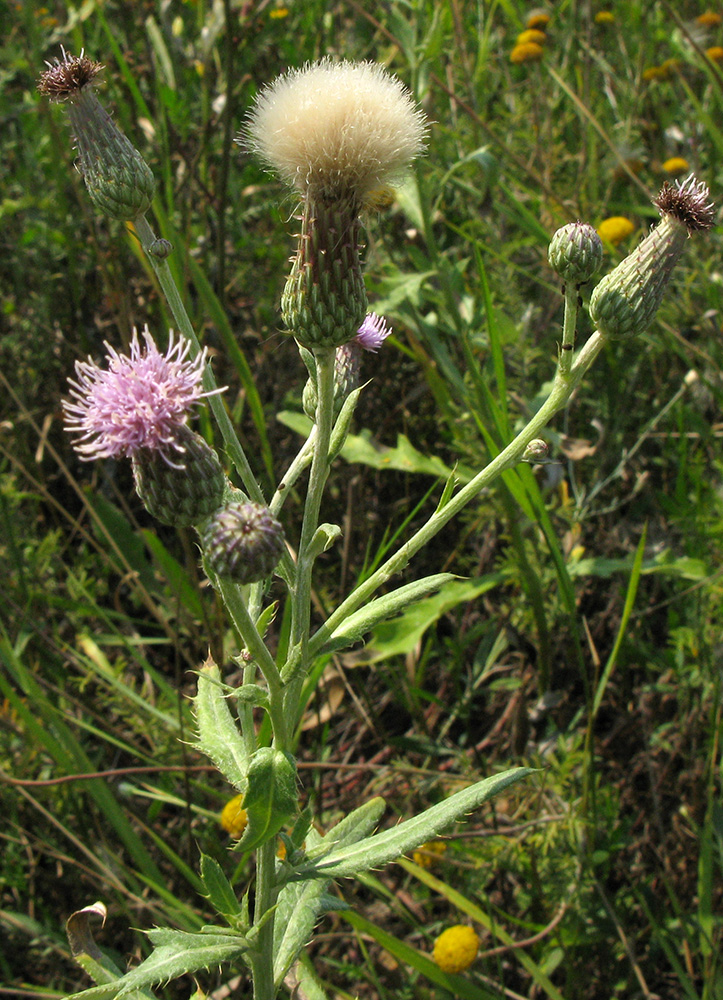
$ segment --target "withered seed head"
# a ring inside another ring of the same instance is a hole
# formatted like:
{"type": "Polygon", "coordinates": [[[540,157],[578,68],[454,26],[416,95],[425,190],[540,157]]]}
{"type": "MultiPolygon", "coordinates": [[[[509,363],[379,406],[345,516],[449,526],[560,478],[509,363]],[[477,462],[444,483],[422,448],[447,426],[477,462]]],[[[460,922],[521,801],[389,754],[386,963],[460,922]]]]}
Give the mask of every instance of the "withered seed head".
{"type": "Polygon", "coordinates": [[[714,204],[708,201],[709,191],[704,182],[698,182],[692,173],[684,182],[672,184],[665,182],[658,196],[654,201],[662,216],[671,216],[683,224],[689,232],[710,229],[714,223],[714,204]]]}
{"type": "Polygon", "coordinates": [[[40,77],[37,86],[39,93],[54,101],[61,101],[73,99],[85,87],[91,84],[104,67],[103,65],[88,58],[83,52],[77,57],[70,55],[63,50],[63,60],[56,59],[54,63],[46,63],[49,68],[40,77]]]}

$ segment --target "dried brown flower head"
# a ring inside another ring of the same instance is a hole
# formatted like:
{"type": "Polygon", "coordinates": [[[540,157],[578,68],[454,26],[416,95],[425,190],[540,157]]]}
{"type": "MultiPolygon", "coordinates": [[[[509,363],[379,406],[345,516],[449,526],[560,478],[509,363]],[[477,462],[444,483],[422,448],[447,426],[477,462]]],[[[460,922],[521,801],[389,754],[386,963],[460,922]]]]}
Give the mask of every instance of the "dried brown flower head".
{"type": "Polygon", "coordinates": [[[710,229],[714,223],[714,204],[708,200],[710,192],[704,182],[698,180],[691,174],[684,182],[672,184],[665,182],[658,196],[654,201],[662,216],[671,216],[683,224],[689,232],[710,229]]]}
{"type": "Polygon", "coordinates": [[[77,57],[70,55],[63,50],[63,60],[57,59],[52,63],[45,63],[49,67],[40,77],[37,86],[39,93],[54,101],[73,100],[83,89],[91,84],[104,67],[103,65],[88,58],[83,52],[77,57]]]}

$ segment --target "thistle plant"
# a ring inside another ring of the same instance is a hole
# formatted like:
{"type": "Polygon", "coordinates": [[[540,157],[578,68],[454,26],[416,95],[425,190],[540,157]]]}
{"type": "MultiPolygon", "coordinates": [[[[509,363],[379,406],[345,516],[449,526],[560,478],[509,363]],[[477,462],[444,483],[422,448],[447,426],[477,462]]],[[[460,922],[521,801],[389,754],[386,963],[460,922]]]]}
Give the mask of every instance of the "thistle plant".
{"type": "MultiPolygon", "coordinates": [[[[281,305],[288,333],[296,339],[309,378],[300,395],[313,427],[271,496],[264,496],[236,433],[167,267],[170,244],[156,238],[147,217],[154,189],[146,164],[108,117],[92,90],[101,67],[87,58],[65,55],[41,77],[40,92],[67,106],[81,154],[80,166],[95,206],[115,218],[132,219],[178,325],[163,351],[148,330],[134,336],[127,356],[109,345],[106,368],[90,360],[78,362],[65,409],[66,424],[81,459],[130,458],[137,491],[148,511],[162,522],[196,529],[205,572],[223,600],[240,643],[241,686],[226,684],[227,664],[200,664],[195,707],[197,749],[211,760],[237,793],[225,818],[239,856],[254,856],[254,879],[240,897],[220,864],[202,855],[201,877],[217,923],[196,933],[157,928],[148,932],[155,951],[128,974],[113,968],[83,938],[71,937],[76,956],[98,985],[75,995],[89,1000],[126,996],[184,974],[230,962],[249,967],[255,1000],[272,1000],[280,993],[324,912],[345,905],[328,890],[333,880],[357,875],[416,850],[500,791],[532,773],[516,767],[475,784],[390,829],[377,830],[385,802],[372,798],[322,834],[300,802],[294,752],[304,710],[303,687],[318,657],[362,641],[370,630],[453,579],[444,572],[387,588],[417,553],[507,468],[545,457],[544,427],[568,401],[604,345],[613,338],[633,338],[651,322],[689,235],[712,226],[713,212],[705,185],[694,178],[664,187],[656,203],[663,218],[637,250],[596,286],[589,309],[598,328],[574,354],[580,284],[593,280],[602,265],[602,241],[591,226],[577,221],[553,236],[548,260],[565,285],[565,313],[556,371],[548,398],[527,425],[464,488],[447,481],[434,513],[368,577],[353,587],[322,622],[311,618],[311,592],[316,560],[340,538],[340,527],[320,522],[321,501],[330,471],[348,433],[360,393],[360,356],[380,350],[391,330],[382,318],[369,314],[360,256],[363,212],[375,189],[398,180],[424,148],[428,128],[409,91],[379,65],[327,60],[286,74],[260,93],[239,140],[290,185],[300,200],[300,233],[281,305]],[[216,452],[189,425],[193,407],[208,402],[242,488],[234,486],[216,452]],[[268,582],[276,575],[286,592],[289,641],[277,644],[268,582]],[[281,512],[291,487],[307,478],[301,524],[282,530],[281,512]]],[[[458,927],[439,937],[434,953],[440,967],[460,971],[473,962],[479,942],[472,928],[458,927]]],[[[314,998],[325,994],[307,966],[299,967],[314,998]]]]}

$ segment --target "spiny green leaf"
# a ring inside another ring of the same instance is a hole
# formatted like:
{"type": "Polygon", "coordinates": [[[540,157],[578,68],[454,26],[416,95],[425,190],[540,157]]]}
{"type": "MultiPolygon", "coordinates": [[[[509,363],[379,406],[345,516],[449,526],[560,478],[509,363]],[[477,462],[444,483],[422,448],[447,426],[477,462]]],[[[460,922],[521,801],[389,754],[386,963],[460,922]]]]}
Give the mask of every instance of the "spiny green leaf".
{"type": "Polygon", "coordinates": [[[197,694],[194,700],[195,713],[198,727],[198,737],[194,745],[213,761],[229,782],[242,792],[246,791],[246,778],[247,760],[245,747],[238,727],[231,714],[221,681],[219,667],[213,662],[208,660],[199,673],[197,694]]]}
{"type": "Polygon", "coordinates": [[[403,822],[393,828],[371,836],[353,845],[333,849],[329,854],[299,868],[293,877],[297,879],[346,877],[383,865],[415,849],[423,843],[436,837],[440,832],[487,800],[528,775],[535,773],[533,768],[515,768],[486,779],[456,793],[417,816],[403,822]]]}
{"type": "Polygon", "coordinates": [[[239,926],[236,922],[241,920],[243,915],[242,908],[232,887],[221,867],[214,859],[202,853],[201,858],[201,877],[207,892],[209,900],[216,910],[228,920],[235,927],[239,926]]]}
{"type": "Polygon", "coordinates": [[[248,823],[245,831],[236,848],[246,852],[264,843],[276,835],[281,827],[286,824],[297,808],[296,775],[295,767],[285,754],[273,748],[265,747],[257,750],[251,758],[248,774],[248,787],[244,797],[243,806],[247,813],[248,823]]]}

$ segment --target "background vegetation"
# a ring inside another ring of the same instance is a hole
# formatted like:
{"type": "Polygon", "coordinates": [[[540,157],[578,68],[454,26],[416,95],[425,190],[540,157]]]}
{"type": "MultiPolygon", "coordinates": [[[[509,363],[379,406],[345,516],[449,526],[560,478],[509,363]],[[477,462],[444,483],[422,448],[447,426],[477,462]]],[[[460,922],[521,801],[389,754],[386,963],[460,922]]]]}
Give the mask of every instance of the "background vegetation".
{"type": "MultiPolygon", "coordinates": [[[[134,324],[162,332],[171,322],[131,230],[92,215],[62,111],[40,100],[33,88],[46,60],[83,49],[106,66],[101,97],[156,172],[156,228],[176,246],[171,260],[192,317],[214,355],[216,377],[265,488],[295,453],[303,369],[294,345],[280,332],[279,303],[293,232],[294,199],[232,142],[257,89],[284,69],[325,55],[382,61],[411,87],[433,123],[428,154],[401,192],[381,195],[368,220],[367,273],[371,300],[395,327],[382,353],[369,359],[354,437],[333,481],[323,519],[343,524],[343,545],[326,556],[316,580],[319,615],[435,504],[448,467],[465,479],[531,411],[553,372],[563,297],[545,258],[550,235],[564,222],[625,216],[636,232],[605,255],[608,268],[630,250],[656,217],[651,202],[671,157],[683,157],[723,203],[722,57],[723,27],[694,0],[550,4],[542,60],[512,63],[509,56],[532,11],[520,0],[238,2],[234,0],[87,0],[1,5],[0,184],[2,315],[0,421],[0,840],[0,994],[58,996],[89,984],[70,959],[63,924],[70,912],[100,897],[111,911],[101,942],[123,965],[147,952],[141,929],[162,922],[197,929],[208,917],[195,872],[199,848],[234,871],[217,813],[233,792],[188,748],[193,671],[208,653],[226,664],[237,646],[200,571],[193,537],[154,525],[134,494],[127,465],[80,465],[62,431],[60,403],[75,358],[127,344],[134,324]]],[[[472,818],[433,849],[339,890],[354,909],[324,918],[311,954],[336,997],[721,998],[721,664],[723,495],[721,473],[721,232],[691,243],[653,328],[633,343],[611,345],[548,435],[553,463],[510,472],[409,568],[417,575],[451,568],[463,579],[376,633],[365,649],[319,663],[298,748],[304,788],[321,826],[375,793],[388,799],[387,823],[471,780],[520,762],[540,767],[539,776],[472,818]],[[435,935],[455,923],[471,923],[482,936],[482,955],[464,976],[442,978],[429,958],[435,935]]],[[[210,973],[201,987],[219,991],[229,975],[210,973]]],[[[186,997],[195,985],[183,981],[165,994],[186,997]]]]}

